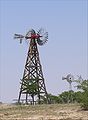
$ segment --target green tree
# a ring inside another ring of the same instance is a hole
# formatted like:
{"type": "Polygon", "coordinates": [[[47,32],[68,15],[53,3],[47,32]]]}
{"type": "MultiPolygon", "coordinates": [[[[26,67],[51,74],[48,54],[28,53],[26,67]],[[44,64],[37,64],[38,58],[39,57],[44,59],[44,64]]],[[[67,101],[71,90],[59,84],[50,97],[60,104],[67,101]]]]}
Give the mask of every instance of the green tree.
{"type": "Polygon", "coordinates": [[[62,92],[59,96],[61,99],[63,104],[64,103],[73,103],[75,100],[75,96],[74,91],[64,91],[66,92],[62,92]]]}
{"type": "Polygon", "coordinates": [[[54,95],[50,94],[48,94],[48,98],[50,105],[52,103],[53,104],[57,103],[58,99],[58,97],[54,95]]]}
{"type": "Polygon", "coordinates": [[[77,88],[82,90],[83,91],[82,98],[80,99],[82,99],[81,103],[82,101],[82,107],[84,110],[88,110],[88,80],[84,80],[84,81],[78,83],[77,88]]]}
{"type": "Polygon", "coordinates": [[[21,84],[22,84],[22,91],[26,92],[26,93],[31,95],[33,103],[34,105],[34,95],[38,94],[38,87],[37,80],[29,79],[31,80],[25,79],[24,79],[21,84]]]}
{"type": "MultiPolygon", "coordinates": [[[[51,94],[47,94],[48,99],[48,103],[51,104],[62,103],[61,98],[58,96],[53,95],[51,94]]],[[[42,102],[45,103],[46,103],[46,99],[47,100],[43,95],[42,98],[42,102]]]]}
{"type": "Polygon", "coordinates": [[[79,103],[83,102],[82,101],[83,92],[79,91],[78,91],[74,93],[75,98],[75,102],[79,103]]]}

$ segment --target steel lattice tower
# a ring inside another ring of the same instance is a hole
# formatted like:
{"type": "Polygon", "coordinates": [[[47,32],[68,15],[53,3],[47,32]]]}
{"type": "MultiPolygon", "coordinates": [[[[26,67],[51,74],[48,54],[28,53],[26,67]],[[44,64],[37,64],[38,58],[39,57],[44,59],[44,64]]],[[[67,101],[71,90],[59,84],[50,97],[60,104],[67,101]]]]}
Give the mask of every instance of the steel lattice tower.
{"type": "MultiPolygon", "coordinates": [[[[39,45],[43,45],[46,41],[45,37],[46,38],[45,36],[42,41],[41,39],[39,38],[44,36],[42,34],[41,36],[41,31],[43,30],[38,30],[40,31],[36,34],[34,30],[32,30],[26,34],[25,38],[28,39],[30,39],[30,44],[28,52],[25,66],[24,70],[23,77],[21,80],[21,86],[19,94],[18,102],[20,103],[21,101],[21,97],[24,96],[25,98],[25,102],[28,103],[29,103],[29,99],[31,99],[31,102],[33,105],[36,100],[39,103],[41,103],[42,96],[45,97],[47,103],[47,101],[48,101],[46,88],[43,75],[42,68],[39,57],[39,51],[38,53],[37,42],[39,45]],[[30,33],[32,34],[29,34],[30,33]]],[[[24,36],[16,34],[15,33],[15,38],[20,38],[20,41],[22,41],[22,39],[24,36]]]]}

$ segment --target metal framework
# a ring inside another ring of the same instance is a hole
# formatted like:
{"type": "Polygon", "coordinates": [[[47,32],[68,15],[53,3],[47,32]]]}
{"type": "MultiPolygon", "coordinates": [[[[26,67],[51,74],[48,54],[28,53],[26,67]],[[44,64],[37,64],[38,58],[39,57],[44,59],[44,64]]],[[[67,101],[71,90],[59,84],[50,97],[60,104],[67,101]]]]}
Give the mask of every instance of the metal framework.
{"type": "Polygon", "coordinates": [[[48,101],[46,88],[43,75],[42,68],[39,57],[39,51],[38,53],[37,43],[35,39],[36,38],[30,40],[30,44],[27,56],[27,58],[24,70],[23,77],[21,80],[21,86],[19,94],[18,102],[20,103],[21,101],[21,97],[24,96],[25,98],[25,102],[28,103],[30,102],[30,98],[31,99],[31,103],[34,104],[35,101],[40,104],[42,99],[42,96],[45,97],[46,101],[48,101]]]}

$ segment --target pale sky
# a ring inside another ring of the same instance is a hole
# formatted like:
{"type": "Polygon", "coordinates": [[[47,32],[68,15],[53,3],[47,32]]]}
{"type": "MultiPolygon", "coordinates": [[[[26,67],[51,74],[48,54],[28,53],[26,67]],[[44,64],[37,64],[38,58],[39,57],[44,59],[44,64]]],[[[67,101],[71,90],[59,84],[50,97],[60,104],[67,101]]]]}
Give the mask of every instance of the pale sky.
{"type": "MultiPolygon", "coordinates": [[[[87,59],[87,24],[87,0],[0,0],[0,67],[0,101],[9,103],[13,101],[13,99],[17,99],[18,97],[20,86],[20,80],[22,77],[25,63],[27,55],[28,45],[27,45],[24,40],[23,44],[20,44],[18,40],[14,40],[13,37],[14,37],[14,33],[20,33],[24,35],[32,28],[37,31],[42,27],[48,32],[49,36],[47,44],[43,46],[38,46],[40,56],[40,60],[43,68],[43,72],[45,80],[46,87],[48,92],[52,94],[57,95],[64,91],[68,90],[69,85],[66,81],[62,81],[62,76],[65,76],[70,73],[77,79],[77,75],[82,75],[83,79],[87,79],[88,77],[88,73],[87,66],[88,68],[87,59]]],[[[75,90],[74,85],[73,86],[73,90],[75,90]]]]}

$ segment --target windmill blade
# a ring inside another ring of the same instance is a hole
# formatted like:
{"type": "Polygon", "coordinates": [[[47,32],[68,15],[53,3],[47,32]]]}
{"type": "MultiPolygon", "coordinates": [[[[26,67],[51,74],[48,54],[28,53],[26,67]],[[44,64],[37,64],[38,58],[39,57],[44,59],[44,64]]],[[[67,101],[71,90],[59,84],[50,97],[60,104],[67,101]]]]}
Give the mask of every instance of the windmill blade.
{"type": "Polygon", "coordinates": [[[38,32],[38,34],[42,34],[40,35],[44,34],[44,29],[42,28],[40,28],[38,32]]]}
{"type": "Polygon", "coordinates": [[[40,46],[44,44],[42,40],[39,38],[38,37],[37,42],[40,46]]]}
{"type": "Polygon", "coordinates": [[[30,34],[35,34],[35,31],[32,29],[28,31],[25,37],[30,37],[32,35],[30,34]]]}
{"type": "Polygon", "coordinates": [[[37,43],[40,45],[44,45],[48,40],[48,32],[45,32],[44,29],[41,28],[38,32],[37,35],[42,36],[37,39],[37,43]]]}
{"type": "Polygon", "coordinates": [[[47,41],[47,39],[40,40],[42,39],[38,38],[37,41],[37,42],[40,46],[44,45],[47,41]]]}
{"type": "Polygon", "coordinates": [[[82,79],[81,74],[80,76],[78,75],[77,74],[78,80],[83,81],[83,77],[82,79]]]}

